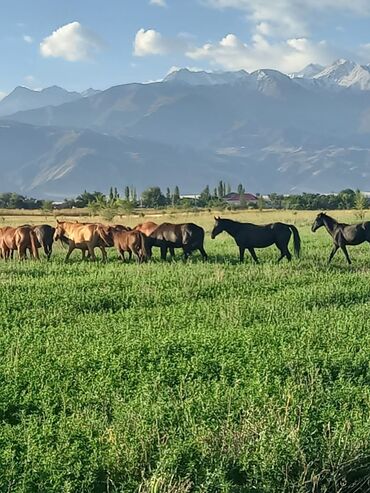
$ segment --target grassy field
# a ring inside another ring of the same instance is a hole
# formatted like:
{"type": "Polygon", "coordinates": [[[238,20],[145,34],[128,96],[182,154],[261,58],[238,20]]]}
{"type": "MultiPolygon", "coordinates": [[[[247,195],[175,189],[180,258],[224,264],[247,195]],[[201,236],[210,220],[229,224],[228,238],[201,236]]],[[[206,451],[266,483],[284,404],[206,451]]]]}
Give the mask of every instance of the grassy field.
{"type": "MultiPolygon", "coordinates": [[[[206,249],[211,259],[205,264],[196,256],[187,263],[154,260],[144,265],[120,263],[112,249],[108,264],[80,262],[80,253],[73,254],[70,264],[63,264],[65,252],[59,246],[50,262],[0,262],[0,492],[108,492],[173,493],[198,492],[242,493],[341,492],[370,491],[370,249],[368,244],[350,249],[353,265],[348,267],[340,251],[329,268],[326,263],[332,244],[326,231],[309,232],[315,212],[269,212],[228,213],[224,216],[261,223],[280,220],[298,225],[302,238],[302,259],[276,264],[279,252],[273,247],[257,252],[262,264],[254,266],[248,256],[243,266],[237,262],[237,247],[226,233],[211,241],[212,215],[206,214],[157,217],[157,221],[193,221],[207,228],[206,249]]],[[[21,216],[8,218],[2,215],[2,224],[53,222],[54,218],[21,216]]],[[[353,212],[337,211],[332,214],[340,220],[356,221],[353,212]]],[[[133,224],[144,219],[133,217],[116,221],[133,224]]]]}

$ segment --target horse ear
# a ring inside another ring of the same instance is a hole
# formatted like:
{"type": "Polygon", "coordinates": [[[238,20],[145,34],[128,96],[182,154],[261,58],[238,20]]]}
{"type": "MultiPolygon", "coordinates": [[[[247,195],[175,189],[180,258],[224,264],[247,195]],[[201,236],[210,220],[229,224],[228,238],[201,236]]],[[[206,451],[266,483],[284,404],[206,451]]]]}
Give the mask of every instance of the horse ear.
{"type": "Polygon", "coordinates": [[[57,218],[56,220],[57,224],[60,224],[60,222],[57,218]]]}
{"type": "Polygon", "coordinates": [[[214,215],[214,220],[217,221],[219,219],[215,216],[214,215]]]}

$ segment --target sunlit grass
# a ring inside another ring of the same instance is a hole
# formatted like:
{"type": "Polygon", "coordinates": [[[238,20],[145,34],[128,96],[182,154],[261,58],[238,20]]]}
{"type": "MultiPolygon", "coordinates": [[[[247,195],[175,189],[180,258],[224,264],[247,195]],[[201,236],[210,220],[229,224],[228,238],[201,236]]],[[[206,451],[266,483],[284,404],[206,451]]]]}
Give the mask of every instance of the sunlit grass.
{"type": "MultiPolygon", "coordinates": [[[[332,244],[324,231],[313,234],[308,230],[315,213],[257,213],[240,215],[242,220],[295,222],[302,234],[302,260],[277,264],[278,252],[274,247],[257,251],[262,264],[254,265],[248,256],[243,266],[237,262],[237,249],[232,239],[224,234],[212,241],[207,233],[206,249],[211,259],[204,264],[197,255],[186,264],[181,260],[163,263],[158,260],[142,265],[121,263],[112,249],[108,264],[81,262],[79,252],[72,256],[70,264],[63,263],[65,252],[59,246],[51,262],[0,262],[0,491],[33,492],[188,492],[344,492],[368,477],[367,455],[370,441],[370,321],[370,250],[367,244],[349,250],[354,264],[349,268],[340,252],[329,267],[325,264],[332,244]]],[[[212,224],[210,215],[187,216],[210,231],[212,224]]]]}

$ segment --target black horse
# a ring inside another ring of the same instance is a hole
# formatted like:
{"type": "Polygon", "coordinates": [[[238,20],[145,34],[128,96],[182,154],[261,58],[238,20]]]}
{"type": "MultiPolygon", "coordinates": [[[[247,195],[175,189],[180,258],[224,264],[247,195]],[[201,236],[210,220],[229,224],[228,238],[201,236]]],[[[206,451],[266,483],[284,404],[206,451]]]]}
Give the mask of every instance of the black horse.
{"type": "Polygon", "coordinates": [[[204,249],[204,239],[205,233],[203,228],[193,223],[174,224],[170,223],[163,223],[156,228],[149,236],[149,246],[150,254],[153,246],[159,247],[161,252],[161,259],[166,261],[167,251],[169,248],[172,256],[173,248],[182,248],[184,253],[184,259],[186,260],[193,251],[199,250],[204,260],[207,260],[207,255],[204,249]]]}
{"type": "Polygon", "coordinates": [[[333,239],[333,247],[328,260],[329,264],[339,248],[341,248],[347,260],[348,264],[352,264],[346,247],[348,245],[358,245],[366,241],[370,243],[370,222],[368,221],[351,225],[343,223],[339,223],[333,218],[324,213],[317,214],[317,216],[311,228],[312,232],[317,231],[320,227],[324,226],[333,239]]]}
{"type": "Polygon", "coordinates": [[[35,233],[40,247],[43,247],[45,254],[49,260],[52,253],[53,239],[55,228],[51,226],[46,224],[41,224],[43,225],[34,226],[33,229],[35,233]]]}
{"type": "Polygon", "coordinates": [[[294,225],[290,225],[278,222],[265,225],[258,225],[250,223],[244,223],[238,222],[228,219],[223,219],[219,217],[215,217],[215,225],[210,236],[213,240],[219,234],[225,231],[231,235],[234,239],[239,248],[240,258],[240,262],[243,262],[245,250],[247,248],[256,264],[258,261],[254,248],[263,248],[275,244],[280,251],[281,255],[278,260],[279,261],[285,257],[290,261],[292,256],[288,248],[288,244],[291,237],[291,233],[293,233],[294,245],[294,250],[297,257],[299,257],[300,251],[300,237],[297,229],[294,225]]]}

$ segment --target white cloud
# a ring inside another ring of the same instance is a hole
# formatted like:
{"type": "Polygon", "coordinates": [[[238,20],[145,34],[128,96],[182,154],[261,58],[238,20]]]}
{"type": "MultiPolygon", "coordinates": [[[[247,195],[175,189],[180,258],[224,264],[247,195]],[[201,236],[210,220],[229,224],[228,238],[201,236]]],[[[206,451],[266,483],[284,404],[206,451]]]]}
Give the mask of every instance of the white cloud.
{"type": "Polygon", "coordinates": [[[335,56],[330,48],[325,41],[316,43],[306,38],[291,38],[285,41],[271,42],[265,37],[260,34],[254,34],[251,44],[245,44],[238,37],[233,34],[229,34],[217,43],[208,43],[194,49],[188,51],[185,55],[194,60],[205,60],[213,66],[219,68],[229,70],[235,70],[244,69],[248,71],[252,71],[261,68],[270,68],[280,70],[285,73],[293,72],[301,69],[308,64],[314,61],[318,63],[326,64],[332,61],[335,56]]]}
{"type": "Polygon", "coordinates": [[[134,42],[134,55],[140,57],[151,55],[164,55],[172,53],[179,53],[185,51],[189,46],[189,40],[183,36],[179,36],[176,38],[164,38],[161,33],[153,29],[144,30],[142,27],[136,34],[134,42]]]}
{"type": "Polygon", "coordinates": [[[43,40],[40,44],[40,53],[45,57],[62,58],[71,62],[86,60],[90,59],[103,48],[103,42],[95,33],[82,26],[79,22],[75,21],[65,25],[59,28],[43,40]]]}
{"type": "Polygon", "coordinates": [[[161,7],[165,7],[167,6],[166,1],[167,0],[150,0],[149,4],[161,7]]]}
{"type": "Polygon", "coordinates": [[[32,41],[34,41],[32,37],[28,35],[23,35],[23,39],[26,43],[30,44],[34,42],[32,41]]]}
{"type": "Polygon", "coordinates": [[[136,56],[157,55],[166,54],[168,50],[168,47],[162,36],[159,32],[152,29],[144,30],[142,27],[136,34],[134,44],[134,55],[136,56]]]}
{"type": "Polygon", "coordinates": [[[0,91],[0,102],[4,97],[8,96],[6,95],[8,94],[2,91],[0,91]]]}
{"type": "Polygon", "coordinates": [[[263,23],[270,23],[270,33],[282,36],[299,36],[308,35],[310,25],[317,22],[317,16],[324,12],[331,14],[335,11],[348,12],[360,16],[370,15],[370,4],[369,0],[290,0],[199,0],[211,7],[220,9],[231,8],[240,10],[246,13],[249,19],[257,25],[263,23]]]}

